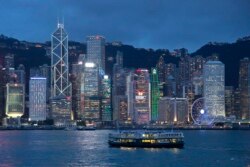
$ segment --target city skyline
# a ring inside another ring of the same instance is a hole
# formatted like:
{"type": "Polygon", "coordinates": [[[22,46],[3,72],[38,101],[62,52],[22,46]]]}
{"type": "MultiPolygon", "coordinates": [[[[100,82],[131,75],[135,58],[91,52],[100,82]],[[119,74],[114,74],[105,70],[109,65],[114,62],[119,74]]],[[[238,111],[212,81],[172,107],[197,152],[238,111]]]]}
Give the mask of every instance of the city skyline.
{"type": "MultiPolygon", "coordinates": [[[[154,122],[157,123],[184,123],[192,122],[196,124],[196,120],[190,117],[191,113],[203,115],[209,113],[214,117],[220,117],[224,120],[232,116],[236,119],[242,119],[239,114],[243,114],[243,105],[236,110],[227,108],[231,113],[225,113],[225,72],[227,65],[219,61],[225,59],[215,51],[211,54],[205,56],[201,54],[189,54],[188,49],[177,49],[172,52],[162,49],[157,53],[158,62],[155,61],[151,66],[145,62],[146,66],[139,63],[129,67],[123,67],[123,51],[127,56],[126,50],[121,49],[122,43],[118,42],[106,43],[106,38],[103,34],[91,35],[87,35],[84,43],[73,42],[69,45],[70,38],[66,27],[63,20],[58,20],[57,28],[51,35],[51,41],[44,44],[30,43],[24,41],[20,43],[12,39],[13,44],[7,45],[3,42],[0,46],[3,48],[16,48],[28,50],[32,47],[43,49],[51,64],[51,67],[40,62],[38,66],[32,67],[28,66],[26,70],[30,70],[30,74],[25,72],[26,63],[20,63],[16,64],[17,54],[8,52],[2,54],[1,64],[5,74],[2,89],[5,89],[5,84],[22,84],[25,92],[31,95],[35,95],[33,91],[25,91],[28,86],[29,82],[27,78],[34,76],[43,77],[50,79],[51,85],[43,91],[44,100],[49,104],[46,108],[46,120],[53,119],[56,126],[76,124],[79,121],[84,124],[97,126],[112,125],[112,121],[117,121],[123,124],[131,124],[142,125],[154,122]],[[174,105],[175,113],[161,111],[169,116],[161,120],[158,116],[160,111],[159,104],[162,99],[163,104],[177,102],[171,98],[179,98],[183,103],[183,107],[179,108],[174,105]],[[203,98],[204,103],[199,111],[193,111],[193,106],[197,100],[203,98]],[[111,53],[105,51],[109,48],[108,44],[114,47],[118,47],[111,53]],[[173,59],[166,61],[167,55],[173,59]],[[85,44],[86,48],[80,46],[85,44]],[[154,73],[158,75],[150,76],[154,73]],[[179,113],[179,109],[184,113],[179,113]],[[117,55],[115,59],[115,51],[117,55]]],[[[236,95],[238,87],[242,91],[240,95],[241,103],[243,104],[243,91],[248,83],[248,73],[245,75],[247,82],[239,82],[238,86],[232,85],[227,86],[234,86],[231,90],[231,94],[236,95]]],[[[244,71],[248,71],[247,61],[245,66],[238,71],[240,81],[244,71]]],[[[133,56],[128,59],[133,62],[144,60],[146,54],[145,51],[137,61],[133,56]]],[[[25,111],[21,116],[27,117],[29,105],[23,104],[25,111]]],[[[149,61],[153,61],[152,53],[154,50],[147,49],[150,55],[149,61]]],[[[248,38],[236,41],[241,44],[244,40],[247,44],[248,38]]],[[[1,35],[2,41],[10,39],[1,35]]],[[[6,114],[13,111],[6,108],[6,114]]],[[[231,95],[227,90],[227,100],[231,95]]],[[[31,103],[33,99],[24,99],[31,103]]],[[[50,84],[45,80],[44,85],[50,84]]],[[[246,107],[244,112],[249,113],[246,107]]],[[[249,119],[246,113],[244,118],[249,119]]],[[[213,45],[222,46],[219,44],[208,44],[213,45]]],[[[248,98],[248,92],[245,96],[248,98]]]]}
{"type": "Polygon", "coordinates": [[[0,9],[2,13],[0,17],[4,26],[0,26],[0,32],[5,35],[24,40],[38,42],[50,41],[46,34],[51,34],[54,25],[57,20],[64,21],[71,39],[77,41],[82,42],[87,35],[100,34],[108,37],[106,41],[119,41],[139,47],[152,48],[156,49],[161,48],[175,49],[183,47],[187,48],[192,52],[196,50],[202,45],[211,41],[226,42],[232,42],[239,37],[248,36],[250,32],[249,14],[248,10],[250,5],[249,1],[242,0],[237,2],[224,0],[219,2],[215,1],[189,1],[185,2],[181,1],[138,1],[134,2],[130,1],[122,1],[118,3],[112,0],[101,2],[93,1],[89,2],[85,1],[74,1],[71,3],[64,1],[45,1],[41,3],[27,0],[18,2],[14,1],[2,2],[0,9]],[[16,16],[17,12],[21,16],[16,16]],[[26,10],[22,10],[25,6],[26,10]],[[126,18],[126,22],[122,21],[126,18]]]}
{"type": "Polygon", "coordinates": [[[250,143],[250,100],[250,0],[134,0],[90,0],[46,0],[42,1],[26,0],[0,0],[0,156],[0,166],[106,166],[148,166],[152,167],[171,166],[245,166],[250,167],[250,143]]]}

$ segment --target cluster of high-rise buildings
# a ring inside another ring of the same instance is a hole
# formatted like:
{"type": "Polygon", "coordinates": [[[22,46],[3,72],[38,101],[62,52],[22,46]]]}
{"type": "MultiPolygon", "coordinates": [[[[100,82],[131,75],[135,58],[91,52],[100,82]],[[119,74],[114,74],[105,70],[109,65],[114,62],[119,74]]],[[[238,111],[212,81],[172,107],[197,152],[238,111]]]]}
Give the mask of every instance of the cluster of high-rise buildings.
{"type": "Polygon", "coordinates": [[[142,68],[132,69],[124,67],[123,62],[123,53],[118,51],[116,57],[116,62],[113,66],[112,75],[108,76],[105,72],[105,38],[98,35],[86,37],[87,49],[86,54],[79,54],[77,63],[73,64],[69,64],[68,57],[68,36],[64,28],[64,25],[59,23],[57,29],[51,36],[51,48],[50,52],[51,60],[51,65],[43,65],[29,70],[30,76],[28,85],[26,82],[25,66],[21,65],[16,69],[14,69],[14,54],[9,54],[5,55],[0,73],[0,112],[2,120],[2,124],[20,124],[20,119],[25,113],[25,107],[29,111],[25,118],[32,122],[39,122],[49,120],[53,120],[55,125],[70,125],[78,123],[88,125],[111,125],[115,122],[125,125],[170,124],[185,124],[195,122],[192,117],[193,103],[200,98],[204,99],[202,112],[206,110],[214,117],[226,120],[227,118],[242,119],[250,119],[250,61],[247,57],[240,61],[239,78],[239,87],[225,86],[225,65],[219,61],[216,55],[205,58],[201,56],[196,56],[192,57],[186,53],[180,60],[178,64],[166,63],[165,56],[160,56],[159,60],[154,68],[148,69],[142,68]],[[28,97],[25,93],[28,88],[28,97]]]}
{"type": "Polygon", "coordinates": [[[165,63],[164,56],[160,57],[158,62],[155,67],[150,70],[144,69],[131,69],[123,68],[122,60],[122,54],[118,52],[113,70],[113,85],[112,89],[113,107],[113,119],[118,121],[123,124],[132,123],[138,124],[155,123],[184,124],[197,122],[192,115],[194,109],[198,106],[200,114],[209,113],[208,118],[212,117],[213,121],[222,122],[241,120],[249,120],[250,106],[249,96],[250,98],[249,85],[250,78],[249,71],[250,60],[245,58],[240,61],[239,82],[239,87],[235,88],[232,86],[225,86],[225,65],[219,60],[217,55],[213,55],[204,59],[202,56],[191,56],[187,54],[181,57],[178,64],[169,63],[165,63]],[[196,101],[201,103],[194,105],[196,101]]]}
{"type": "Polygon", "coordinates": [[[2,122],[4,124],[11,124],[20,123],[20,119],[25,113],[25,107],[29,108],[27,117],[30,122],[41,122],[52,119],[55,125],[72,125],[79,121],[85,124],[110,123],[112,119],[111,106],[111,81],[109,76],[105,74],[105,38],[99,35],[87,37],[87,55],[79,55],[77,64],[72,64],[72,69],[70,73],[70,65],[68,59],[69,50],[68,41],[68,35],[65,30],[63,24],[58,23],[57,29],[55,31],[51,36],[51,47],[50,51],[51,61],[51,65],[44,64],[42,66],[30,69],[29,82],[27,88],[25,82],[25,70],[23,66],[19,66],[17,70],[14,69],[14,54],[7,54],[4,59],[4,67],[1,71],[2,75],[1,76],[1,118],[4,118],[2,122]],[[25,91],[28,87],[29,90],[26,98],[25,91]]]}

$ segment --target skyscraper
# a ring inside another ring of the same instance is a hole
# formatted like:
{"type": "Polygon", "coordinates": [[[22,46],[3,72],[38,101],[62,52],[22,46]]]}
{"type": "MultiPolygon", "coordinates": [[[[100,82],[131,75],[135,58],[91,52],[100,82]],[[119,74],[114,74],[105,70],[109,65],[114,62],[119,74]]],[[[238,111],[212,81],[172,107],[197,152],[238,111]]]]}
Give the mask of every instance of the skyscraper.
{"type": "Polygon", "coordinates": [[[103,122],[110,122],[112,120],[111,105],[111,86],[110,79],[108,75],[105,75],[103,79],[102,78],[101,97],[102,95],[101,100],[101,118],[103,122]]]}
{"type": "Polygon", "coordinates": [[[165,92],[165,96],[172,97],[176,97],[177,95],[176,89],[177,87],[176,80],[177,76],[176,65],[172,63],[168,63],[167,65],[166,63],[166,77],[165,92]]]}
{"type": "Polygon", "coordinates": [[[105,41],[104,37],[96,35],[97,36],[88,36],[86,40],[87,40],[87,60],[84,67],[84,74],[83,81],[81,87],[81,118],[90,123],[94,123],[100,121],[101,121],[101,80],[103,77],[105,73],[105,41]]]}
{"type": "Polygon", "coordinates": [[[81,109],[80,118],[89,122],[98,121],[100,121],[100,82],[99,69],[97,65],[91,62],[86,62],[84,66],[84,74],[83,81],[81,85],[81,104],[81,109]]]}
{"type": "Polygon", "coordinates": [[[29,88],[29,119],[32,121],[37,121],[46,120],[46,82],[46,78],[40,77],[32,77],[31,79],[30,77],[29,88]]]}
{"type": "Polygon", "coordinates": [[[159,114],[158,121],[163,123],[167,123],[171,124],[175,123],[180,124],[186,123],[188,120],[188,102],[187,98],[178,98],[164,97],[159,100],[159,114]]]}
{"type": "Polygon", "coordinates": [[[250,119],[250,62],[249,58],[245,58],[240,61],[239,79],[239,83],[240,97],[240,107],[241,119],[250,119]]]}
{"type": "Polygon", "coordinates": [[[72,110],[76,116],[78,112],[79,114],[80,108],[80,100],[81,102],[80,95],[81,78],[81,74],[83,70],[83,66],[82,62],[77,63],[79,64],[72,64],[72,71],[70,76],[70,80],[72,85],[72,110]]]}
{"type": "Polygon", "coordinates": [[[169,75],[166,79],[166,89],[165,87],[166,91],[166,96],[169,97],[176,97],[176,83],[175,78],[171,75],[169,75]]]}
{"type": "Polygon", "coordinates": [[[95,36],[88,36],[87,39],[87,61],[90,62],[95,63],[99,68],[105,72],[105,38],[102,36],[97,35],[95,36]]]}
{"type": "Polygon", "coordinates": [[[14,71],[15,75],[16,73],[17,78],[16,83],[20,83],[25,85],[26,81],[25,80],[25,68],[23,64],[20,64],[17,69],[17,70],[14,71]]]}
{"type": "Polygon", "coordinates": [[[167,65],[166,63],[166,76],[172,75],[175,79],[176,77],[176,65],[172,63],[168,63],[167,65]]]}
{"type": "Polygon", "coordinates": [[[151,93],[150,78],[149,73],[147,69],[136,69],[134,73],[132,83],[133,81],[132,93],[132,97],[134,97],[130,100],[134,100],[131,102],[133,103],[132,110],[134,113],[134,122],[137,124],[148,124],[151,120],[151,93]]]}
{"type": "Polygon", "coordinates": [[[240,110],[241,108],[241,97],[240,99],[241,95],[240,97],[240,92],[239,88],[236,88],[234,92],[234,112],[236,116],[237,119],[241,119],[242,117],[240,110]]]}
{"type": "Polygon", "coordinates": [[[59,23],[58,22],[58,26],[55,32],[52,34],[51,39],[51,79],[52,97],[55,97],[61,95],[67,96],[71,95],[69,90],[70,84],[68,78],[68,36],[65,30],[64,29],[64,25],[59,23]]]}
{"type": "MultiPolygon", "coordinates": [[[[51,84],[50,86],[51,78],[51,70],[50,66],[46,65],[48,64],[42,64],[44,65],[40,66],[39,67],[40,76],[46,78],[47,86],[46,90],[47,90],[46,96],[46,100],[47,104],[49,101],[49,99],[51,95],[50,91],[51,93],[51,84]]],[[[48,107],[50,105],[46,106],[48,107]]]]}
{"type": "Polygon", "coordinates": [[[169,70],[166,70],[166,65],[164,61],[164,57],[162,56],[160,56],[160,57],[157,64],[156,63],[156,67],[158,74],[159,85],[160,95],[162,97],[166,95],[165,89],[166,83],[166,72],[169,70]]]}
{"type": "Polygon", "coordinates": [[[21,117],[24,113],[24,97],[25,99],[24,85],[22,84],[13,84],[7,83],[6,88],[6,109],[5,109],[7,117],[17,118],[21,117]]]}
{"type": "Polygon", "coordinates": [[[51,107],[53,119],[57,122],[61,123],[65,123],[65,121],[69,121],[71,117],[71,105],[70,99],[71,93],[71,84],[69,83],[68,76],[68,68],[69,70],[68,63],[68,36],[64,28],[64,25],[60,23],[59,22],[56,31],[52,34],[51,39],[51,90],[52,96],[51,100],[52,108],[51,107]]]}
{"type": "Polygon", "coordinates": [[[4,95],[6,82],[5,84],[5,71],[2,67],[1,65],[0,67],[0,121],[1,123],[1,119],[4,117],[5,111],[4,107],[5,105],[5,98],[4,95]]]}
{"type": "Polygon", "coordinates": [[[7,53],[9,54],[5,55],[4,60],[4,68],[8,69],[9,68],[14,68],[14,54],[7,53]]]}
{"type": "Polygon", "coordinates": [[[160,56],[159,60],[156,66],[158,73],[159,81],[160,83],[164,83],[166,79],[166,65],[164,61],[164,57],[162,56],[160,56]]]}
{"type": "MultiPolygon", "coordinates": [[[[113,67],[113,75],[112,80],[113,78],[112,91],[112,97],[113,115],[113,119],[114,121],[118,121],[119,123],[124,124],[128,122],[128,106],[127,102],[126,82],[126,78],[129,73],[129,71],[128,69],[123,67],[123,56],[122,52],[118,51],[116,57],[116,62],[113,67]]],[[[131,119],[130,122],[131,124],[131,119]]]]}
{"type": "Polygon", "coordinates": [[[232,116],[236,116],[236,114],[234,108],[234,87],[232,86],[225,86],[225,109],[226,115],[227,117],[232,116]]]}
{"type": "Polygon", "coordinates": [[[223,63],[219,61],[209,61],[205,63],[204,68],[203,74],[204,76],[204,89],[205,105],[206,109],[210,114],[211,115],[216,117],[220,116],[225,117],[225,71],[225,67],[223,63]]]}
{"type": "Polygon", "coordinates": [[[152,68],[151,71],[151,108],[152,106],[151,111],[151,117],[152,121],[157,121],[158,117],[158,106],[160,95],[159,85],[157,69],[156,68],[152,68]]]}

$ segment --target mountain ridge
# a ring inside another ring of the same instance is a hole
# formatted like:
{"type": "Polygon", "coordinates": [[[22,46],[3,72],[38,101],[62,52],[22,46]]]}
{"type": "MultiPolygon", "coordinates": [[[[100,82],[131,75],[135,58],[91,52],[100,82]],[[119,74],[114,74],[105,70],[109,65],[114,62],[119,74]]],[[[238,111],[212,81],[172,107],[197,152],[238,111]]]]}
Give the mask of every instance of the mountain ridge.
{"type": "MultiPolygon", "coordinates": [[[[124,58],[124,67],[133,68],[145,68],[149,69],[156,66],[159,58],[162,54],[164,57],[165,63],[175,63],[178,67],[178,62],[181,56],[185,55],[185,48],[184,48],[171,52],[167,49],[154,49],[136,48],[131,45],[123,44],[120,42],[106,42],[106,64],[107,74],[112,74],[112,67],[115,62],[115,56],[117,51],[123,52],[124,58]]],[[[202,46],[197,50],[189,55],[194,56],[200,55],[206,58],[206,57],[210,56],[215,53],[219,55],[219,60],[225,64],[225,68],[226,84],[227,86],[231,85],[237,88],[238,84],[239,68],[239,60],[245,57],[250,57],[250,35],[239,39],[232,43],[226,43],[210,42],[202,46]]],[[[27,70],[33,67],[41,65],[46,63],[46,64],[50,65],[50,59],[49,55],[50,45],[50,41],[44,42],[36,42],[20,41],[17,39],[1,35],[0,34],[0,57],[8,53],[12,53],[16,55],[15,58],[15,68],[20,64],[24,64],[27,70]]],[[[75,41],[69,41],[69,63],[76,63],[79,54],[86,54],[86,43],[83,43],[75,41]]],[[[29,74],[29,71],[26,73],[29,74]]]]}

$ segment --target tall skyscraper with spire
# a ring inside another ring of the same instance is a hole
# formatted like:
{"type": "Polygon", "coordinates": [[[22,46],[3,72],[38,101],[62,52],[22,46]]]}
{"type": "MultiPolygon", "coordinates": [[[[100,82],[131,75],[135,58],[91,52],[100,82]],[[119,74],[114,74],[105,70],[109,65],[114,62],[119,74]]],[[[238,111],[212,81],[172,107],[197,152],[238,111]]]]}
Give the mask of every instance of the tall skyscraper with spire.
{"type": "Polygon", "coordinates": [[[70,84],[68,78],[68,36],[64,28],[64,25],[60,23],[59,22],[56,31],[52,34],[51,39],[51,73],[52,97],[55,97],[60,95],[69,96],[70,94],[69,90],[70,84]]]}
{"type": "Polygon", "coordinates": [[[58,23],[56,31],[52,34],[51,39],[51,106],[52,116],[55,122],[55,124],[62,124],[60,123],[66,124],[64,123],[71,119],[71,85],[68,79],[68,74],[69,70],[68,63],[68,36],[64,28],[64,24],[58,23]]]}

